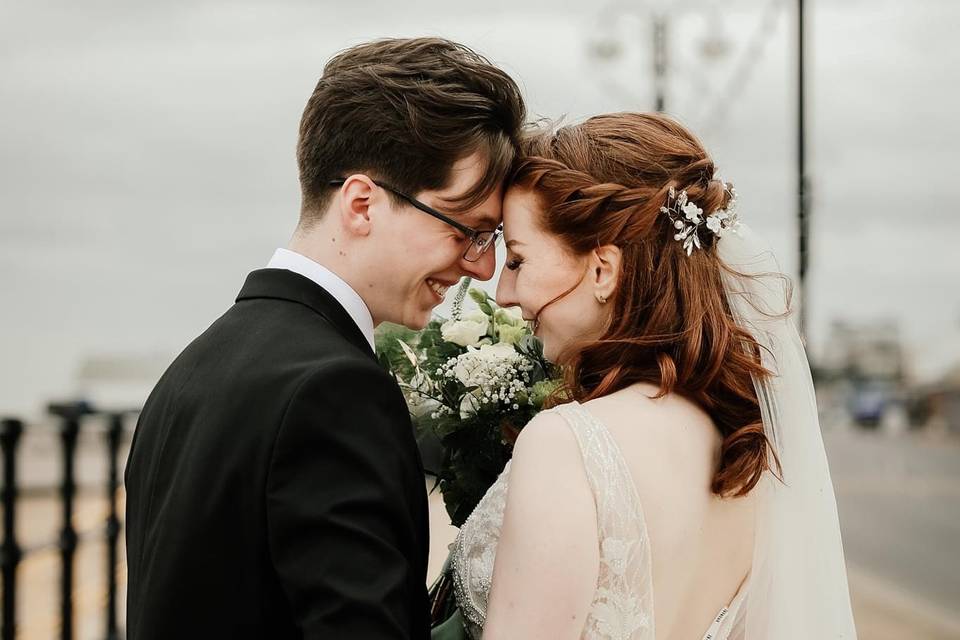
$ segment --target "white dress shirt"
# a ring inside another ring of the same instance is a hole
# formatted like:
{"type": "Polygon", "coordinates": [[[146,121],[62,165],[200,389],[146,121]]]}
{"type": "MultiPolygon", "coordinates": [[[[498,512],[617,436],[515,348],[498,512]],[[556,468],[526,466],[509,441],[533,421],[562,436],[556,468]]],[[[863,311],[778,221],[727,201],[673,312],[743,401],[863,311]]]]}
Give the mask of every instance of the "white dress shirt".
{"type": "Polygon", "coordinates": [[[372,350],[376,352],[374,337],[374,325],[371,313],[362,298],[348,283],[324,266],[301,254],[284,248],[277,248],[266,268],[285,269],[301,275],[308,278],[320,286],[334,297],[343,307],[361,331],[369,343],[372,350]]]}

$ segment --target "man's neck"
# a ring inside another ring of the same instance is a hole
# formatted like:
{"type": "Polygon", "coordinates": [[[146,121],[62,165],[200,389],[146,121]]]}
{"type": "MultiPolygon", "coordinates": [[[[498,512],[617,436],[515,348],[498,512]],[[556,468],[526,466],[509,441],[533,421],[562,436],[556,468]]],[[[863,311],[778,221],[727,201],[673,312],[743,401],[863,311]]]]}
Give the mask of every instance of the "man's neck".
{"type": "Polygon", "coordinates": [[[322,224],[309,232],[297,231],[288,244],[287,249],[300,254],[321,265],[333,273],[351,287],[364,302],[373,317],[374,327],[380,324],[370,300],[365,296],[364,275],[361,266],[350,259],[352,255],[342,238],[328,230],[324,230],[322,224]]]}

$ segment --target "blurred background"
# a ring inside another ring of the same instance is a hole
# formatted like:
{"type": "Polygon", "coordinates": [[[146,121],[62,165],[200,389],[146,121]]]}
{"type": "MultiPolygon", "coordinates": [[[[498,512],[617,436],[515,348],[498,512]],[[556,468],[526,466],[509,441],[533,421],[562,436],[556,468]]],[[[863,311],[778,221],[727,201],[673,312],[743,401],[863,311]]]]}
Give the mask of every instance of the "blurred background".
{"type": "MultiPolygon", "coordinates": [[[[300,115],[328,57],[344,48],[376,37],[434,35],[464,42],[507,70],[522,86],[532,115],[573,122],[600,112],[662,109],[699,133],[726,178],[737,185],[741,215],[774,244],[784,269],[797,282],[839,507],[860,638],[960,638],[960,258],[953,243],[960,233],[955,194],[960,103],[960,47],[954,38],[960,7],[954,0],[684,0],[488,2],[466,6],[429,0],[402,9],[388,1],[165,2],[7,0],[0,9],[0,414],[24,423],[14,459],[15,421],[4,421],[5,470],[16,461],[16,536],[4,539],[2,562],[8,577],[17,576],[16,607],[19,638],[122,637],[124,565],[108,551],[123,544],[109,506],[122,510],[122,492],[110,480],[109,459],[122,463],[133,420],[112,413],[137,408],[171,358],[231,304],[248,271],[264,266],[276,247],[285,245],[298,219],[299,197],[294,151],[300,115]],[[76,500],[63,500],[65,467],[73,465],[76,478],[76,500]],[[800,23],[804,25],[803,75],[800,63],[800,23]],[[76,570],[63,584],[63,562],[76,570]]],[[[12,520],[12,478],[6,477],[5,514],[12,520]]],[[[447,536],[440,511],[436,538],[447,536]]]]}

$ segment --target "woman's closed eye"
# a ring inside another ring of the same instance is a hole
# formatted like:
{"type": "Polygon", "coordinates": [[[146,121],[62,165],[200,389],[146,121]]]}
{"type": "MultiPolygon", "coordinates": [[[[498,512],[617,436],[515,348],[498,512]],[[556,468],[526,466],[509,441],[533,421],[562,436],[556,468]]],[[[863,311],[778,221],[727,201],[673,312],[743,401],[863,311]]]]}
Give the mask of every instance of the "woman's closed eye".
{"type": "Polygon", "coordinates": [[[518,270],[523,262],[523,258],[514,258],[507,261],[505,265],[506,268],[512,271],[518,270]]]}

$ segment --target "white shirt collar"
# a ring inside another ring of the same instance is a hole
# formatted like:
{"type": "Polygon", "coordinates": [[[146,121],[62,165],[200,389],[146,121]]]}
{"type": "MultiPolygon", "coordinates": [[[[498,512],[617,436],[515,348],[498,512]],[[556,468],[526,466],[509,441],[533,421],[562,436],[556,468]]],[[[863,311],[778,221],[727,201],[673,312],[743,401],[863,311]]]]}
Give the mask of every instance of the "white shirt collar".
{"type": "Polygon", "coordinates": [[[303,255],[285,248],[277,248],[266,268],[285,269],[301,275],[308,278],[323,288],[335,298],[344,308],[359,328],[369,343],[372,350],[376,352],[374,337],[374,325],[371,313],[362,298],[348,283],[324,266],[303,255]]]}

